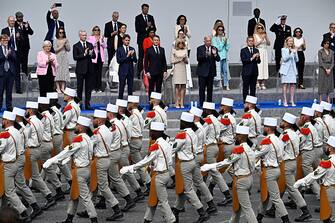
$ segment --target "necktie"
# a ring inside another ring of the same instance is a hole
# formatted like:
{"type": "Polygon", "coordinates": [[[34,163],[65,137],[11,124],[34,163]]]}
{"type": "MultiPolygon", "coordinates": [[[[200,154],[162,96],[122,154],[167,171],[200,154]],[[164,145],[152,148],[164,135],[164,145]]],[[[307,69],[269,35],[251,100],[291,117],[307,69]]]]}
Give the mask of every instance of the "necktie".
{"type": "Polygon", "coordinates": [[[253,54],[253,50],[250,46],[250,53],[253,54]]]}
{"type": "Polygon", "coordinates": [[[117,31],[117,24],[118,23],[114,22],[114,31],[117,31]]]}
{"type": "Polygon", "coordinates": [[[14,36],[14,32],[12,27],[11,30],[11,34],[9,35],[14,36]]]}
{"type": "Polygon", "coordinates": [[[126,49],[126,53],[127,55],[129,51],[129,47],[127,45],[126,49]]]}
{"type": "Polygon", "coordinates": [[[4,49],[4,53],[6,57],[6,60],[4,65],[4,69],[7,73],[9,69],[9,62],[7,58],[7,47],[5,46],[2,48],[4,49]]]}
{"type": "Polygon", "coordinates": [[[206,47],[206,55],[209,55],[209,47],[206,47]]]}
{"type": "Polygon", "coordinates": [[[143,16],[145,17],[145,22],[148,23],[147,15],[143,16]]]}
{"type": "Polygon", "coordinates": [[[85,50],[86,48],[86,42],[83,42],[83,46],[85,50]]]}

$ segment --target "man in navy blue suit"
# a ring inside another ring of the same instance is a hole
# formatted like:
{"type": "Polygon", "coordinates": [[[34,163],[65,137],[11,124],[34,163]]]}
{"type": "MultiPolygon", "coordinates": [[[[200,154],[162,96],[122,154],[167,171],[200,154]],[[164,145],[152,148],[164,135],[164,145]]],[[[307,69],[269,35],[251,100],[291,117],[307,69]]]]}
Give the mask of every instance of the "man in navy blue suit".
{"type": "Polygon", "coordinates": [[[129,46],[130,42],[130,37],[127,33],[122,39],[123,43],[123,45],[117,49],[116,54],[116,58],[119,65],[118,76],[119,74],[119,93],[118,97],[119,99],[123,99],[124,90],[126,82],[127,80],[128,90],[128,95],[132,95],[133,91],[134,68],[134,63],[138,62],[137,61],[135,49],[133,47],[129,46]]]}
{"type": "MultiPolygon", "coordinates": [[[[46,17],[48,29],[48,31],[46,35],[45,40],[49,40],[53,45],[53,41],[55,38],[57,29],[58,29],[61,27],[65,28],[64,23],[63,21],[59,20],[59,13],[57,9],[55,4],[53,4],[50,10],[48,10],[46,17]]],[[[51,51],[54,52],[53,46],[51,51]]]]}
{"type": "Polygon", "coordinates": [[[247,45],[245,48],[241,49],[240,56],[243,65],[242,67],[242,71],[241,76],[242,74],[243,88],[243,101],[245,101],[247,95],[256,96],[256,86],[258,74],[258,68],[257,64],[261,62],[260,60],[259,51],[254,46],[254,38],[250,35],[247,39],[247,45]],[[249,91],[250,88],[250,93],[249,91]]]}
{"type": "Polygon", "coordinates": [[[14,50],[8,46],[9,39],[8,35],[4,34],[0,36],[1,45],[0,48],[0,110],[1,110],[3,102],[3,94],[6,89],[6,106],[7,110],[12,110],[12,92],[16,71],[16,57],[15,50],[14,50]]]}

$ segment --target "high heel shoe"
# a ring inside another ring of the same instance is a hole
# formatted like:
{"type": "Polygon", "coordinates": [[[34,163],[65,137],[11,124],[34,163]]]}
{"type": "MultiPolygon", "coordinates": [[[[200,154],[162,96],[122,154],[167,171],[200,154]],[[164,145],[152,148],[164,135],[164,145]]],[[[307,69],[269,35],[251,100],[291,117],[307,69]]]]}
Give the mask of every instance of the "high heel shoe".
{"type": "Polygon", "coordinates": [[[294,107],[296,107],[296,104],[293,102],[291,102],[291,106],[294,107]]]}
{"type": "Polygon", "coordinates": [[[286,102],[284,102],[283,106],[286,107],[288,107],[288,103],[286,102]]]}

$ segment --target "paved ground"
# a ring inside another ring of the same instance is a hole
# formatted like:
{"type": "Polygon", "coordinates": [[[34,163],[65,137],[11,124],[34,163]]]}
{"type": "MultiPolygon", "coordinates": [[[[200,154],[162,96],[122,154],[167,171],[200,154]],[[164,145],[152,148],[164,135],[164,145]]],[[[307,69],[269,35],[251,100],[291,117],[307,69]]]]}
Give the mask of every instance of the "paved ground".
{"type": "MultiPolygon", "coordinates": [[[[66,200],[58,202],[58,204],[50,209],[34,220],[35,223],[55,222],[63,220],[66,216],[66,211],[68,195],[66,200]]],[[[117,222],[138,223],[143,222],[144,213],[146,206],[146,202],[143,201],[142,203],[137,203],[136,208],[132,209],[130,212],[126,213],[124,218],[117,222]]],[[[218,210],[218,214],[212,215],[208,223],[215,223],[228,222],[233,208],[229,206],[224,208],[219,206],[218,210]]],[[[186,212],[180,214],[180,222],[186,222],[184,223],[194,222],[198,217],[197,213],[190,204],[186,204],[186,212]]],[[[306,200],[313,215],[313,219],[309,221],[314,223],[319,222],[319,217],[317,213],[314,213],[314,208],[318,206],[318,201],[316,200],[314,195],[306,195],[306,200]]],[[[255,173],[254,178],[254,186],[251,197],[254,209],[256,214],[259,206],[259,193],[257,193],[259,182],[257,175],[255,173]]],[[[112,212],[110,208],[106,210],[97,210],[98,214],[99,222],[106,222],[105,218],[111,215],[112,212]]],[[[223,193],[222,195],[216,186],[214,193],[215,197],[214,198],[215,202],[220,202],[223,198],[223,193]]],[[[300,214],[300,210],[288,210],[291,222],[294,222],[294,218],[300,214]]],[[[175,196],[174,190],[169,190],[169,195],[170,205],[174,206],[175,196]]],[[[274,219],[266,218],[262,221],[265,223],[279,223],[282,221],[278,218],[274,219]]],[[[85,223],[91,222],[87,219],[75,217],[74,222],[77,223],[85,223]]],[[[158,209],[154,221],[155,223],[162,222],[162,218],[158,209]]],[[[44,202],[44,200],[38,192],[37,196],[40,203],[44,202]]],[[[116,195],[120,202],[121,206],[125,205],[123,199],[116,195]]],[[[82,210],[83,208],[80,204],[78,210],[82,210]]],[[[287,195],[285,195],[284,199],[287,200],[287,195]]],[[[230,181],[229,176],[225,177],[230,181]]],[[[244,218],[242,222],[247,222],[244,218]]]]}

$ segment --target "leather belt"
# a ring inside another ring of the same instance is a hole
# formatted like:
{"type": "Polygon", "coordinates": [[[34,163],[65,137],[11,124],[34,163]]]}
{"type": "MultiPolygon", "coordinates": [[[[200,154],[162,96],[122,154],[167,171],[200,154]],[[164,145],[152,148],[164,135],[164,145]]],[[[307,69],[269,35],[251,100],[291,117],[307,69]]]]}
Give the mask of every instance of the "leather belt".
{"type": "Polygon", "coordinates": [[[234,175],[238,178],[236,179],[239,179],[245,178],[251,176],[251,173],[250,173],[246,175],[234,175]]]}
{"type": "Polygon", "coordinates": [[[142,139],[142,136],[138,136],[140,137],[131,137],[131,139],[142,139]]]}
{"type": "Polygon", "coordinates": [[[83,167],[75,166],[79,169],[80,168],[85,168],[89,167],[89,163],[87,166],[81,166],[83,167]]]}
{"type": "Polygon", "coordinates": [[[48,143],[52,141],[47,141],[43,140],[43,142],[44,142],[48,143]]]}
{"type": "Polygon", "coordinates": [[[8,164],[15,163],[16,162],[16,158],[14,161],[3,161],[3,163],[8,164]]]}
{"type": "Polygon", "coordinates": [[[154,171],[158,173],[156,174],[163,174],[169,172],[168,170],[163,170],[165,171],[154,171]]]}
{"type": "Polygon", "coordinates": [[[275,169],[280,167],[278,167],[270,166],[266,166],[265,168],[270,169],[275,169]]]}
{"type": "Polygon", "coordinates": [[[190,162],[194,160],[194,158],[190,160],[180,160],[180,162],[190,162]]]}
{"type": "Polygon", "coordinates": [[[285,162],[294,161],[296,161],[296,159],[289,159],[285,160],[285,162]]]}
{"type": "Polygon", "coordinates": [[[108,154],[107,156],[105,156],[97,157],[97,159],[105,158],[109,158],[108,154]]]}

